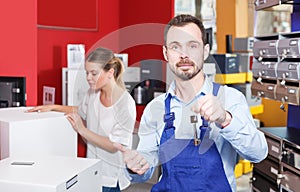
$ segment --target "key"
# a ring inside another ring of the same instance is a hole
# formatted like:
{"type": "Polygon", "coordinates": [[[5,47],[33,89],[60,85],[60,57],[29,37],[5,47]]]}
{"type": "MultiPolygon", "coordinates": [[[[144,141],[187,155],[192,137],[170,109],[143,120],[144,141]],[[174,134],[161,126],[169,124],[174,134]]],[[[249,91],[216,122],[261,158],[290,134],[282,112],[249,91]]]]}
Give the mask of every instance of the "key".
{"type": "Polygon", "coordinates": [[[190,120],[193,125],[194,131],[194,145],[197,146],[199,145],[201,141],[200,140],[198,137],[197,132],[197,124],[198,120],[196,115],[192,115],[191,117],[190,115],[190,120]]]}
{"type": "Polygon", "coordinates": [[[280,106],[280,109],[284,111],[285,112],[286,112],[285,108],[285,104],[284,106],[286,100],[288,100],[287,96],[283,97],[281,99],[282,102],[280,106]]]}

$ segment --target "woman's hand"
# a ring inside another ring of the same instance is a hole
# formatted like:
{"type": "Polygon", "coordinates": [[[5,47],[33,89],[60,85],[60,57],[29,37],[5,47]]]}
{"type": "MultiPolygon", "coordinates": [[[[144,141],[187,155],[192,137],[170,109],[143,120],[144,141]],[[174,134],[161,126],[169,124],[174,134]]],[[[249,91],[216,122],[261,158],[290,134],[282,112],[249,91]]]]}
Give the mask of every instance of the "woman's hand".
{"type": "Polygon", "coordinates": [[[66,113],[66,118],[68,119],[72,126],[75,131],[80,134],[81,130],[83,130],[85,127],[83,121],[79,115],[77,114],[79,113],[68,113],[67,115],[66,113]]]}
{"type": "Polygon", "coordinates": [[[29,109],[26,111],[24,112],[45,112],[52,111],[55,107],[55,105],[42,105],[34,107],[30,109],[29,109]]]}

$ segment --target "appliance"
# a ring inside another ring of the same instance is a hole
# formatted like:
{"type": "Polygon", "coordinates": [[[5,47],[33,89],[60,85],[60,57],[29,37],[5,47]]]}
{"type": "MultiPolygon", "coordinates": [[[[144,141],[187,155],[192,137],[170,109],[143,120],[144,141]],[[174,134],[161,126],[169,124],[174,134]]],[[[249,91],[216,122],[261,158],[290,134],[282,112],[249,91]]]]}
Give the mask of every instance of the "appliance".
{"type": "Polygon", "coordinates": [[[123,74],[123,80],[125,84],[127,90],[130,94],[133,91],[137,84],[138,84],[142,81],[140,81],[141,72],[140,67],[126,67],[123,74]]]}
{"type": "Polygon", "coordinates": [[[9,77],[1,76],[0,79],[0,108],[9,107],[15,107],[26,106],[26,81],[25,77],[9,77]]]}
{"type": "Polygon", "coordinates": [[[117,57],[122,61],[124,68],[127,68],[128,66],[128,54],[126,53],[115,53],[114,56],[117,57]]]}
{"type": "Polygon", "coordinates": [[[254,39],[253,37],[241,37],[239,38],[235,38],[234,41],[234,52],[244,52],[246,53],[251,52],[253,51],[253,47],[254,39]]]}
{"type": "Polygon", "coordinates": [[[77,156],[77,134],[74,130],[69,122],[64,115],[64,113],[54,112],[43,112],[39,113],[35,112],[29,113],[24,112],[31,107],[14,107],[12,108],[4,108],[0,109],[0,159],[5,159],[3,158],[18,156],[26,157],[48,155],[57,155],[75,157],[77,156]]]}
{"type": "Polygon", "coordinates": [[[80,68],[63,68],[62,71],[62,79],[63,77],[62,84],[62,99],[63,105],[76,106],[78,106],[81,102],[86,93],[89,88],[89,86],[86,79],[86,72],[84,69],[80,68]]]}
{"type": "Polygon", "coordinates": [[[237,54],[233,54],[227,53],[225,54],[212,54],[213,58],[212,58],[216,64],[216,73],[218,74],[222,73],[223,74],[235,73],[239,73],[239,63],[238,59],[237,54]]]}
{"type": "Polygon", "coordinates": [[[140,78],[141,82],[137,82],[134,86],[132,90],[131,89],[131,94],[135,100],[137,105],[138,104],[145,105],[157,96],[165,92],[166,91],[166,87],[165,78],[163,75],[163,71],[165,71],[165,66],[163,63],[163,61],[159,60],[150,59],[148,60],[144,60],[140,61],[140,78]]]}
{"type": "Polygon", "coordinates": [[[140,61],[141,75],[141,81],[149,80],[150,79],[162,81],[164,80],[163,77],[162,73],[164,66],[162,61],[160,60],[151,59],[147,60],[144,60],[140,61]]]}
{"type": "Polygon", "coordinates": [[[205,62],[203,65],[203,70],[206,75],[210,80],[214,82],[215,81],[216,69],[216,64],[214,63],[209,63],[205,62]]]}
{"type": "Polygon", "coordinates": [[[0,191],[5,192],[17,192],[21,191],[30,192],[82,192],[86,191],[91,192],[97,192],[101,191],[101,161],[96,159],[55,156],[51,156],[47,157],[31,157],[26,158],[22,157],[14,158],[7,158],[0,161],[0,191]]]}
{"type": "Polygon", "coordinates": [[[239,71],[240,73],[244,72],[246,73],[251,72],[253,60],[253,53],[237,53],[239,64],[239,71]]]}
{"type": "Polygon", "coordinates": [[[212,50],[214,34],[213,29],[212,27],[208,28],[205,29],[206,33],[206,38],[208,45],[209,43],[210,50],[212,50]]]}

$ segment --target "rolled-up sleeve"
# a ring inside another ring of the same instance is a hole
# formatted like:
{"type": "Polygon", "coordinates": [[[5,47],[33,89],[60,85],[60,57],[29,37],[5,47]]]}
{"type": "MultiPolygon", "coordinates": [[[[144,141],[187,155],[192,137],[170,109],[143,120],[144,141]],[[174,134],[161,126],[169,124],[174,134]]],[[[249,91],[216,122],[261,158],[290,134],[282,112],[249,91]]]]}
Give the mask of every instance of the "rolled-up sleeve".
{"type": "Polygon", "coordinates": [[[230,90],[225,91],[226,97],[232,99],[229,105],[225,105],[225,109],[232,114],[232,118],[231,123],[220,131],[222,137],[226,139],[237,151],[242,157],[253,162],[259,162],[263,160],[267,156],[268,150],[266,140],[264,134],[257,129],[253,120],[252,115],[249,108],[245,98],[243,94],[235,89],[234,91],[229,89],[230,90]]]}

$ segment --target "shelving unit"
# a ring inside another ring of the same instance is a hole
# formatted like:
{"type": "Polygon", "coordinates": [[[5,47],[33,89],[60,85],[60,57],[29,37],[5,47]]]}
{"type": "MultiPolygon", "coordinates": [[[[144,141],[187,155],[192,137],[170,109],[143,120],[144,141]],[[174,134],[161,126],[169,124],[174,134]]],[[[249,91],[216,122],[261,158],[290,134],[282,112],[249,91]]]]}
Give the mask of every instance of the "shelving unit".
{"type": "Polygon", "coordinates": [[[215,76],[215,80],[217,83],[224,84],[233,84],[242,83],[246,83],[246,79],[247,79],[246,73],[233,73],[229,74],[216,74],[215,76]]]}
{"type": "Polygon", "coordinates": [[[265,134],[268,144],[269,151],[266,159],[260,163],[254,164],[252,181],[252,185],[253,191],[258,192],[271,191],[290,192],[294,192],[299,191],[300,185],[300,167],[298,164],[298,159],[300,156],[299,147],[300,149],[300,129],[295,128],[281,127],[270,127],[268,128],[261,128],[260,130],[265,134]]]}
{"type": "MultiPolygon", "coordinates": [[[[297,121],[299,119],[297,115],[300,111],[299,105],[300,101],[299,95],[300,91],[299,83],[300,83],[299,69],[300,65],[300,32],[295,32],[289,33],[282,33],[261,37],[256,37],[256,43],[254,43],[254,56],[255,60],[253,73],[253,88],[256,94],[269,99],[280,101],[283,107],[285,103],[289,103],[288,110],[288,118],[287,127],[277,127],[259,128],[265,134],[269,149],[267,158],[260,163],[254,164],[252,180],[252,190],[256,192],[272,191],[277,192],[294,192],[299,191],[300,185],[300,167],[298,165],[300,154],[299,147],[300,149],[300,127],[297,121]]],[[[257,11],[283,4],[298,4],[300,1],[272,0],[267,1],[257,1],[256,8],[257,11]]],[[[299,7],[293,10],[299,13],[299,7]]],[[[298,21],[292,21],[293,24],[298,21]]]]}
{"type": "Polygon", "coordinates": [[[262,105],[252,106],[250,106],[250,110],[252,115],[255,115],[260,114],[264,112],[264,105],[260,104],[262,105]]]}

